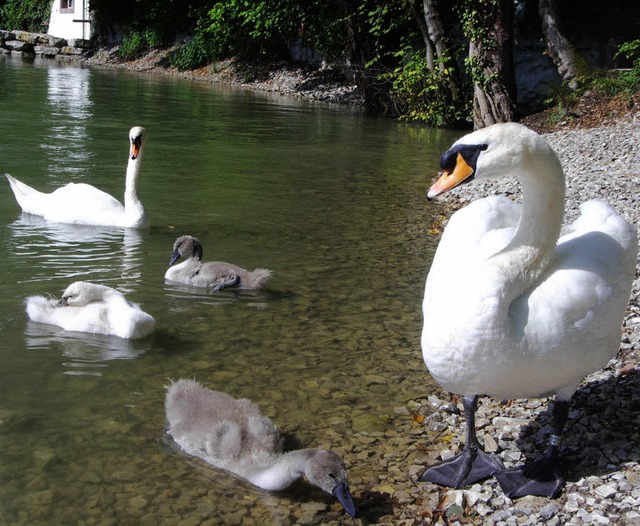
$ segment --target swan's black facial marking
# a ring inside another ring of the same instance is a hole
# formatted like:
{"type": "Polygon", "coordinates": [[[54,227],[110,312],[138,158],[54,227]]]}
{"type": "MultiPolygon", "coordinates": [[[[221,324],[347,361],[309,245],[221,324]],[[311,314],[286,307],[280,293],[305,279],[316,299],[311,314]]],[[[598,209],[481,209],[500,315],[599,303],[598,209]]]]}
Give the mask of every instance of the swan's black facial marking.
{"type": "Polygon", "coordinates": [[[131,145],[131,159],[134,160],[138,157],[140,152],[142,140],[142,134],[138,134],[138,135],[130,137],[131,145]]]}
{"type": "MultiPolygon", "coordinates": [[[[463,159],[473,170],[475,173],[477,160],[481,152],[487,150],[488,144],[470,145],[461,144],[453,147],[447,151],[441,156],[440,163],[441,168],[444,172],[449,174],[453,172],[458,161],[458,155],[460,155],[463,159]]],[[[473,179],[473,176],[468,179],[473,179]]]]}

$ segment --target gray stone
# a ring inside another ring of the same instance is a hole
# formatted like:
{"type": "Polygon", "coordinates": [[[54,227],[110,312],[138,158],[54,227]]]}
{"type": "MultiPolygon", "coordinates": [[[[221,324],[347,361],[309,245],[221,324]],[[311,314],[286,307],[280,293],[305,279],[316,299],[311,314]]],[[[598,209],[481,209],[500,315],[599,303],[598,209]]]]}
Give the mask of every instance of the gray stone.
{"type": "Polygon", "coordinates": [[[15,52],[34,53],[34,46],[30,43],[24,41],[18,40],[9,40],[5,42],[5,47],[15,52]]]}
{"type": "Polygon", "coordinates": [[[60,53],[60,48],[53,46],[37,45],[33,48],[36,55],[48,57],[52,57],[60,53]]]}

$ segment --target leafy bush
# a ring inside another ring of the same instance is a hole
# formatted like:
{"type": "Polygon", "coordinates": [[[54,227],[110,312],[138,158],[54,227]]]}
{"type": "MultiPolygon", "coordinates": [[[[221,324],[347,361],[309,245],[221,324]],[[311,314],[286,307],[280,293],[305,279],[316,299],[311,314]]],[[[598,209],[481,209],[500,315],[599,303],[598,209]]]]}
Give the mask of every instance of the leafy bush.
{"type": "Polygon", "coordinates": [[[410,53],[407,48],[404,52],[405,58],[403,64],[385,76],[392,81],[391,96],[395,105],[394,109],[401,119],[420,122],[437,127],[450,126],[469,119],[470,114],[470,107],[459,107],[451,100],[445,87],[450,80],[451,70],[446,67],[436,67],[433,71],[429,69],[426,58],[423,53],[410,53]]]}
{"type": "Polygon", "coordinates": [[[138,57],[148,49],[148,46],[142,32],[136,31],[129,31],[123,38],[119,48],[119,56],[125,59],[130,59],[138,57]]]}
{"type": "Polygon", "coordinates": [[[206,35],[199,33],[194,38],[183,45],[174,52],[169,58],[169,63],[181,71],[196,69],[210,62],[214,59],[211,43],[207,39],[206,35]]]}
{"type": "MultiPolygon", "coordinates": [[[[45,32],[50,18],[51,4],[51,0],[7,0],[0,8],[0,27],[9,30],[21,30],[35,32],[45,32]]],[[[0,1],[0,4],[4,3],[0,1]]]]}
{"type": "Polygon", "coordinates": [[[297,2],[289,0],[261,0],[257,1],[237,0],[220,0],[209,12],[205,31],[211,44],[211,50],[217,59],[233,55],[252,58],[267,56],[281,58],[288,56],[288,44],[294,40],[300,27],[304,24],[305,14],[297,2]]]}
{"type": "Polygon", "coordinates": [[[623,57],[631,62],[632,67],[628,69],[617,70],[612,72],[600,72],[589,79],[588,80],[587,86],[597,92],[607,96],[620,95],[630,95],[640,91],[640,40],[634,40],[620,45],[615,55],[615,58],[623,57]]]}

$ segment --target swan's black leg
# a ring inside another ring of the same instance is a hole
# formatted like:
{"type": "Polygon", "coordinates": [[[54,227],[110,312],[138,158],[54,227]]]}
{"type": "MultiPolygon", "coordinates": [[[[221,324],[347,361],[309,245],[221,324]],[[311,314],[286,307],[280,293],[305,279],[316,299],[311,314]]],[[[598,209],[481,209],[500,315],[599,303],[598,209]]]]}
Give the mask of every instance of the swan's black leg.
{"type": "Polygon", "coordinates": [[[235,287],[239,285],[240,281],[240,277],[236,274],[232,274],[219,279],[218,279],[212,289],[212,292],[216,292],[225,288],[235,287]]]}
{"type": "Polygon", "coordinates": [[[544,496],[553,498],[559,495],[565,483],[560,470],[558,460],[558,451],[563,430],[568,417],[569,401],[556,401],[552,411],[554,431],[550,438],[550,444],[543,457],[536,461],[527,463],[523,465],[501,471],[496,474],[496,478],[507,497],[512,498],[530,495],[544,496]]]}
{"type": "Polygon", "coordinates": [[[476,436],[475,423],[475,413],[477,408],[478,396],[466,396],[463,400],[465,418],[467,427],[466,434],[466,443],[461,453],[440,463],[426,469],[419,478],[420,481],[427,481],[446,486],[457,488],[468,485],[491,476],[503,468],[502,462],[498,457],[488,454],[482,450],[476,436]]]}

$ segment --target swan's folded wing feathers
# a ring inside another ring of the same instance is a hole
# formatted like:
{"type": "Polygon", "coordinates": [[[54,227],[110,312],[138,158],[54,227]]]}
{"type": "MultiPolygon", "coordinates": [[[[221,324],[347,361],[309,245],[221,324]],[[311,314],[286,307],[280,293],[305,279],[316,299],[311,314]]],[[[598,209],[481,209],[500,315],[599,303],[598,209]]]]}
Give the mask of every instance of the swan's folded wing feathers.
{"type": "Polygon", "coordinates": [[[462,254],[473,254],[475,258],[487,258],[504,247],[512,237],[521,213],[521,205],[503,196],[491,196],[473,202],[456,212],[449,221],[438,246],[437,252],[449,253],[458,252],[462,254]]]}

